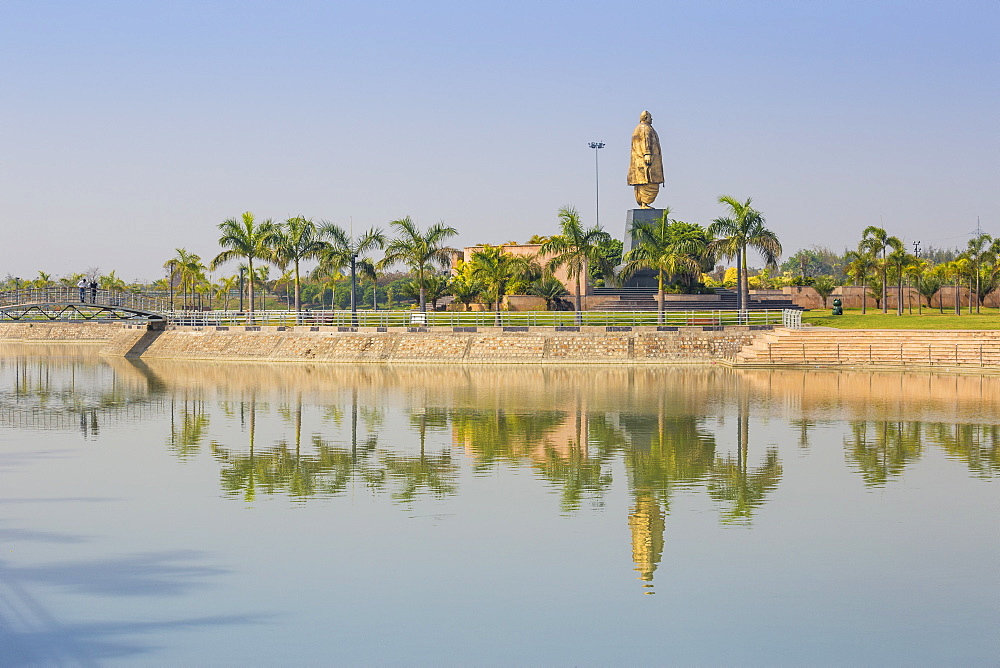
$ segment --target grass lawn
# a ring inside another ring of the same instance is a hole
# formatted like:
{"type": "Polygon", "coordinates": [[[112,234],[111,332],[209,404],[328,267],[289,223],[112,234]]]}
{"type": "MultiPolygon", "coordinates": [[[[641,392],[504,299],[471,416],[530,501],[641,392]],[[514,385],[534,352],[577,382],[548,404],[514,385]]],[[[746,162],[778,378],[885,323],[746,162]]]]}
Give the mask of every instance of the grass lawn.
{"type": "Polygon", "coordinates": [[[832,316],[830,309],[816,310],[803,313],[803,323],[847,329],[939,329],[944,330],[970,329],[993,330],[1000,329],[1000,310],[993,308],[981,308],[981,314],[966,314],[964,307],[962,316],[957,316],[947,308],[942,315],[937,309],[931,310],[925,307],[921,316],[915,311],[911,316],[906,310],[902,316],[897,316],[894,311],[883,315],[879,309],[869,308],[867,314],[861,315],[861,309],[844,309],[844,316],[832,316]]]}

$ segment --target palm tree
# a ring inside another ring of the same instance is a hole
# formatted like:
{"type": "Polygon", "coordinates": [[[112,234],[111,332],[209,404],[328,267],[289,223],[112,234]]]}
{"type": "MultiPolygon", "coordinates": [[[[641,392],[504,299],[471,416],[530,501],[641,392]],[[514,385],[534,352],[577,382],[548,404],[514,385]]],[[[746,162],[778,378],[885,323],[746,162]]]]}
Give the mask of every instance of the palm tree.
{"type": "Polygon", "coordinates": [[[266,302],[267,294],[270,289],[273,293],[273,283],[270,279],[270,268],[266,265],[258,267],[253,273],[249,274],[251,290],[252,292],[255,281],[261,288],[260,305],[261,310],[266,310],[266,302]]]}
{"type": "MultiPolygon", "coordinates": [[[[183,248],[175,248],[177,255],[166,262],[163,267],[169,270],[169,279],[171,288],[176,278],[180,285],[182,297],[182,308],[188,308],[190,304],[189,296],[194,290],[196,283],[204,278],[204,266],[199,255],[190,252],[183,248]]],[[[171,308],[173,308],[173,303],[171,298],[171,308]]]]}
{"type": "Polygon", "coordinates": [[[592,265],[605,275],[614,270],[601,251],[601,244],[610,240],[611,236],[598,226],[584,228],[578,213],[574,207],[564,207],[559,210],[560,234],[552,237],[542,243],[538,253],[542,255],[552,255],[547,264],[547,269],[552,272],[565,265],[568,278],[575,281],[575,302],[578,324],[582,322],[582,299],[581,278],[587,276],[588,266],[592,265]]]}
{"type": "Polygon", "coordinates": [[[876,267],[880,270],[882,287],[881,309],[883,313],[887,313],[887,274],[889,265],[886,260],[887,255],[886,250],[891,247],[896,248],[903,244],[897,237],[888,235],[885,229],[873,226],[868,226],[863,231],[861,245],[869,249],[876,256],[881,255],[881,260],[876,267]]]}
{"type": "Polygon", "coordinates": [[[929,307],[930,305],[930,299],[937,290],[937,286],[932,282],[930,287],[934,287],[929,296],[925,293],[925,277],[928,273],[930,269],[930,263],[925,260],[919,260],[919,258],[914,258],[915,261],[910,264],[906,267],[906,272],[909,279],[916,282],[918,309],[918,315],[922,315],[922,297],[927,297],[929,307]]]}
{"type": "Polygon", "coordinates": [[[826,275],[816,276],[812,284],[813,289],[817,292],[823,301],[824,308],[826,308],[829,297],[836,288],[837,287],[837,283],[833,276],[826,275]]]}
{"type": "Polygon", "coordinates": [[[967,258],[959,258],[959,259],[939,265],[940,271],[945,279],[951,279],[953,283],[954,297],[954,311],[956,315],[961,315],[960,300],[960,281],[962,277],[966,272],[969,266],[969,262],[967,258]]]}
{"type": "Polygon", "coordinates": [[[528,288],[528,293],[543,298],[545,301],[547,310],[554,310],[558,300],[568,293],[562,282],[557,279],[550,273],[546,273],[538,280],[531,283],[528,288]]]}
{"type": "Polygon", "coordinates": [[[444,245],[445,240],[457,234],[457,230],[442,223],[435,224],[423,232],[408,216],[390,223],[398,235],[385,245],[385,256],[377,265],[381,270],[396,263],[401,263],[409,267],[414,274],[419,287],[419,302],[421,311],[426,313],[426,278],[436,265],[445,268],[449,266],[454,250],[444,245]]]}
{"type": "Polygon", "coordinates": [[[377,291],[378,287],[377,283],[378,275],[375,263],[368,258],[361,258],[356,263],[356,271],[360,279],[367,280],[371,282],[373,290],[372,310],[377,310],[377,291]]]}
{"type": "Polygon", "coordinates": [[[990,262],[994,259],[995,245],[991,236],[983,233],[968,241],[966,250],[962,255],[969,260],[971,271],[975,281],[974,287],[969,292],[974,292],[976,299],[976,313],[980,314],[981,298],[981,269],[984,262],[990,262]]]}
{"type": "Polygon", "coordinates": [[[274,282],[274,289],[277,290],[279,286],[283,286],[287,311],[292,309],[293,300],[290,297],[290,292],[289,288],[294,285],[294,270],[285,270],[274,282]]]}
{"type": "Polygon", "coordinates": [[[486,298],[491,306],[496,306],[495,325],[500,326],[500,310],[503,299],[507,292],[508,287],[512,282],[524,279],[532,270],[532,263],[527,257],[514,255],[506,252],[501,247],[486,245],[481,250],[473,252],[471,259],[471,268],[470,273],[473,278],[482,282],[485,287],[486,298]]]}
{"type": "Polygon", "coordinates": [[[108,290],[119,290],[124,291],[126,286],[125,282],[115,274],[117,273],[113,270],[107,275],[100,277],[99,282],[101,289],[108,290]]]}
{"type": "Polygon", "coordinates": [[[862,289],[862,315],[866,314],[867,298],[867,281],[877,263],[876,259],[870,250],[862,242],[856,251],[848,251],[844,257],[849,261],[845,271],[857,282],[860,282],[862,289]]]}
{"type": "Polygon", "coordinates": [[[703,235],[694,228],[673,226],[668,218],[671,209],[665,207],[660,220],[645,222],[635,221],[629,231],[635,245],[623,258],[625,263],[621,273],[623,278],[630,277],[641,269],[656,270],[658,278],[658,324],[664,325],[665,277],[682,273],[696,271],[700,268],[700,260],[707,250],[703,235]]]}
{"type": "MultiPolygon", "coordinates": [[[[168,270],[168,274],[166,278],[169,297],[170,308],[172,312],[174,309],[173,288],[175,280],[178,274],[178,261],[176,257],[168,260],[163,264],[163,268],[168,270]]],[[[176,249],[179,255],[182,249],[176,249]]]]}
{"type": "Polygon", "coordinates": [[[907,252],[901,240],[895,237],[890,237],[887,241],[889,245],[893,248],[892,252],[885,258],[886,267],[892,267],[897,278],[897,315],[901,316],[903,313],[903,281],[905,274],[905,267],[914,262],[916,258],[907,252]]]}
{"type": "Polygon", "coordinates": [[[51,275],[39,270],[38,273],[38,278],[32,282],[32,286],[39,289],[46,289],[53,286],[53,282],[51,279],[51,275]]]}
{"type": "MultiPolygon", "coordinates": [[[[327,223],[320,227],[320,234],[330,240],[324,247],[320,253],[320,264],[324,272],[331,270],[340,271],[345,267],[350,267],[351,285],[350,303],[352,313],[356,312],[357,304],[356,288],[359,257],[368,251],[385,246],[385,237],[383,232],[377,228],[372,228],[357,237],[353,237],[338,226],[332,223],[327,223]]],[[[360,261],[371,261],[363,257],[360,261]]]]}
{"type": "Polygon", "coordinates": [[[294,287],[294,311],[301,312],[301,295],[300,262],[316,258],[324,248],[320,232],[313,221],[302,216],[297,216],[286,220],[278,229],[278,237],[275,242],[274,253],[275,261],[282,270],[286,270],[289,264],[293,265],[294,287]]]}
{"type": "Polygon", "coordinates": [[[278,231],[270,219],[257,223],[251,212],[245,212],[240,219],[232,218],[225,221],[218,226],[222,234],[218,244],[225,249],[212,260],[211,266],[213,270],[223,263],[238,258],[246,258],[250,277],[249,294],[249,322],[253,322],[254,304],[254,259],[268,261],[274,256],[273,249],[278,239],[278,231]]]}
{"type": "Polygon", "coordinates": [[[781,245],[776,235],[764,226],[765,220],[761,213],[751,207],[752,198],[741,202],[730,196],[720,196],[718,201],[729,209],[729,216],[715,219],[709,227],[709,234],[716,239],[709,244],[710,252],[730,258],[736,258],[737,266],[738,308],[742,311],[749,307],[749,290],[747,270],[747,249],[752,248],[760,253],[766,265],[775,265],[782,252],[781,245]]]}
{"type": "Polygon", "coordinates": [[[465,311],[467,311],[470,304],[476,300],[484,290],[485,286],[477,279],[472,274],[472,263],[467,263],[462,260],[457,260],[453,268],[454,272],[454,276],[449,285],[449,293],[454,296],[455,301],[463,305],[465,311]]]}
{"type": "Polygon", "coordinates": [[[220,278],[215,288],[215,293],[217,297],[223,297],[223,310],[228,310],[228,304],[230,297],[231,291],[239,287],[239,279],[238,275],[232,275],[234,276],[220,278]]]}

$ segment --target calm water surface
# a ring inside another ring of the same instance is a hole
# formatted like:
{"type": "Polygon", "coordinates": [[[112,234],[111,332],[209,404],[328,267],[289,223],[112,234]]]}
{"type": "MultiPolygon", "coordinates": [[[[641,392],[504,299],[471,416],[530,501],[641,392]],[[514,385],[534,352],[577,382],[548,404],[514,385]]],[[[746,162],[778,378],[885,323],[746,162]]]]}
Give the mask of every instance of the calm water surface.
{"type": "Polygon", "coordinates": [[[4,345],[0,352],[0,665],[659,664],[793,664],[996,665],[1000,656],[1000,427],[1000,377],[743,370],[706,367],[666,369],[365,367],[221,364],[101,359],[90,346],[4,345]]]}

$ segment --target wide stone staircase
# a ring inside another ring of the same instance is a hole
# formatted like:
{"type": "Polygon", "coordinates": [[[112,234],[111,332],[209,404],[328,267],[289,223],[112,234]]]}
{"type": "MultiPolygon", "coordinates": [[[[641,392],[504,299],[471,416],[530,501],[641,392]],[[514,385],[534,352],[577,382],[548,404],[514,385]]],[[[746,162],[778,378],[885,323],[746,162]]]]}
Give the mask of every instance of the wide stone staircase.
{"type": "MultiPolygon", "coordinates": [[[[657,311],[656,290],[645,287],[627,287],[615,288],[605,287],[593,289],[594,296],[606,296],[607,300],[595,310],[610,311],[657,311]]],[[[735,290],[723,289],[716,289],[715,294],[699,295],[665,295],[664,311],[690,311],[737,310],[737,296],[735,290]]],[[[747,310],[762,310],[801,309],[790,300],[781,299],[769,300],[759,300],[751,299],[747,310]]]]}
{"type": "Polygon", "coordinates": [[[830,328],[808,327],[800,329],[780,328],[763,335],[736,354],[735,362],[736,366],[868,366],[877,367],[1000,368],[1000,331],[986,330],[842,330],[830,328]]]}

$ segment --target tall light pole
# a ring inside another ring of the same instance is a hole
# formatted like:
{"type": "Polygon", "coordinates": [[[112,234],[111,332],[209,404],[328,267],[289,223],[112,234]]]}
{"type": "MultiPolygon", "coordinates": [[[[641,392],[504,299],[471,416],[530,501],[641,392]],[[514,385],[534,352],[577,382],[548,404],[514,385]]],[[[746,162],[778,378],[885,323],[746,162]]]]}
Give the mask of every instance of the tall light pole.
{"type": "Polygon", "coordinates": [[[239,268],[239,279],[240,301],[240,312],[242,313],[244,310],[244,280],[245,268],[241,266],[239,268]]]}
{"type": "Polygon", "coordinates": [[[589,147],[595,150],[595,222],[597,227],[599,227],[599,158],[598,160],[599,150],[606,146],[603,142],[597,141],[599,142],[589,142],[589,147]]]}

